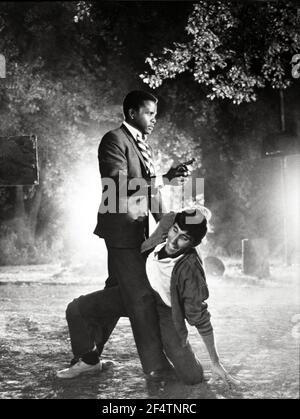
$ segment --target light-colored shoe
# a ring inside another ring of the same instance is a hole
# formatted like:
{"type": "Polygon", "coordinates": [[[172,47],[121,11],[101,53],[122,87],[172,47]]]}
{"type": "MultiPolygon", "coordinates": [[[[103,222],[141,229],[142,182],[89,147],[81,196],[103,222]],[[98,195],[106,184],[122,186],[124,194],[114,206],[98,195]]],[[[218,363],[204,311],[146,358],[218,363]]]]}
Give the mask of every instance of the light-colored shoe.
{"type": "Polygon", "coordinates": [[[80,359],[77,363],[70,367],[59,371],[57,372],[57,376],[58,378],[67,379],[77,377],[77,376],[85,374],[98,373],[102,370],[102,364],[103,363],[99,362],[95,365],[90,365],[84,362],[80,359]]]}

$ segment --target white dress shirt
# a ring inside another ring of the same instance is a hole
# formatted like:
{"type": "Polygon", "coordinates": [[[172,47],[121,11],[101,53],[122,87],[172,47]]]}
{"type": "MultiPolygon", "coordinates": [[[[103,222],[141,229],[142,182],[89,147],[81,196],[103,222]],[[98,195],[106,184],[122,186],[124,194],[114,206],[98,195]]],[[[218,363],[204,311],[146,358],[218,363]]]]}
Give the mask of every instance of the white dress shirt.
{"type": "Polygon", "coordinates": [[[125,121],[123,121],[123,125],[126,127],[133,137],[135,139],[136,139],[138,135],[142,140],[143,136],[142,134],[141,131],[129,124],[125,121]]]}

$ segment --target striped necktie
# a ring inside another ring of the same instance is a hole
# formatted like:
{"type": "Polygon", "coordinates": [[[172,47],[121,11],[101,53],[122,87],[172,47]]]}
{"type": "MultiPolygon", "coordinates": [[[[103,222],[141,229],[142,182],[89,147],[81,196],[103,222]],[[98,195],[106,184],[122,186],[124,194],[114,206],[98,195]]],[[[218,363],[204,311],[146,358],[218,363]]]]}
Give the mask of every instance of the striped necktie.
{"type": "Polygon", "coordinates": [[[155,171],[153,162],[151,149],[150,147],[140,134],[137,134],[136,138],[136,142],[141,153],[144,159],[144,161],[148,170],[148,174],[151,176],[155,176],[155,171]]]}

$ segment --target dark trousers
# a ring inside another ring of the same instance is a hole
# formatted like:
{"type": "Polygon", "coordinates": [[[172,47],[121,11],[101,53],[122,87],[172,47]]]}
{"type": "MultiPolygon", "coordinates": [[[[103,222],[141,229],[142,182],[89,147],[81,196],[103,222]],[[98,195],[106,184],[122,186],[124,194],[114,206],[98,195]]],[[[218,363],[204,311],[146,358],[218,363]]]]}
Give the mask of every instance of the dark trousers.
{"type": "Polygon", "coordinates": [[[168,358],[172,363],[175,368],[176,374],[181,380],[187,384],[196,384],[203,381],[203,369],[201,364],[188,341],[185,347],[183,347],[179,336],[174,325],[172,317],[172,309],[163,302],[158,293],[154,292],[156,299],[156,305],[159,316],[159,321],[161,334],[164,350],[168,358]]]}
{"type": "Polygon", "coordinates": [[[145,269],[145,260],[138,249],[124,249],[108,247],[108,267],[109,277],[104,290],[80,297],[69,304],[66,314],[70,332],[72,348],[75,358],[93,350],[95,343],[100,354],[114,327],[121,316],[128,316],[130,320],[136,345],[143,369],[145,373],[169,367],[169,363],[165,356],[160,336],[159,324],[154,295],[148,281],[145,269]],[[118,283],[118,291],[115,289],[118,283]]]}
{"type": "MultiPolygon", "coordinates": [[[[67,312],[67,317],[71,340],[72,349],[75,357],[80,357],[93,351],[96,343],[101,342],[108,338],[107,325],[111,324],[113,319],[122,316],[126,316],[126,311],[124,307],[119,287],[115,286],[80,297],[68,305],[67,312]]],[[[188,384],[195,384],[203,381],[203,370],[199,361],[193,351],[189,343],[183,348],[172,320],[171,308],[167,307],[162,301],[158,295],[156,295],[156,302],[159,315],[159,322],[164,349],[165,354],[174,366],[177,375],[179,379],[188,384]]],[[[146,330],[150,335],[151,333],[149,326],[146,330]]]]}

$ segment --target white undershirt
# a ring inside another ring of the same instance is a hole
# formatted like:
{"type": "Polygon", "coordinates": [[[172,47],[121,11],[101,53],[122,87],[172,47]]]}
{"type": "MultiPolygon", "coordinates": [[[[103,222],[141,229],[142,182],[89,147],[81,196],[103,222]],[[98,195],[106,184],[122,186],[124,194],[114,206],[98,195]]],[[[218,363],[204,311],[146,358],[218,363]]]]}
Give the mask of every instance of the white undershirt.
{"type": "Polygon", "coordinates": [[[167,306],[171,307],[171,299],[170,288],[171,278],[172,272],[176,263],[183,255],[182,254],[175,258],[165,258],[158,260],[158,253],[165,244],[166,243],[162,243],[155,247],[154,251],[148,256],[146,263],[146,270],[149,281],[152,288],[159,294],[163,301],[167,306]]]}

